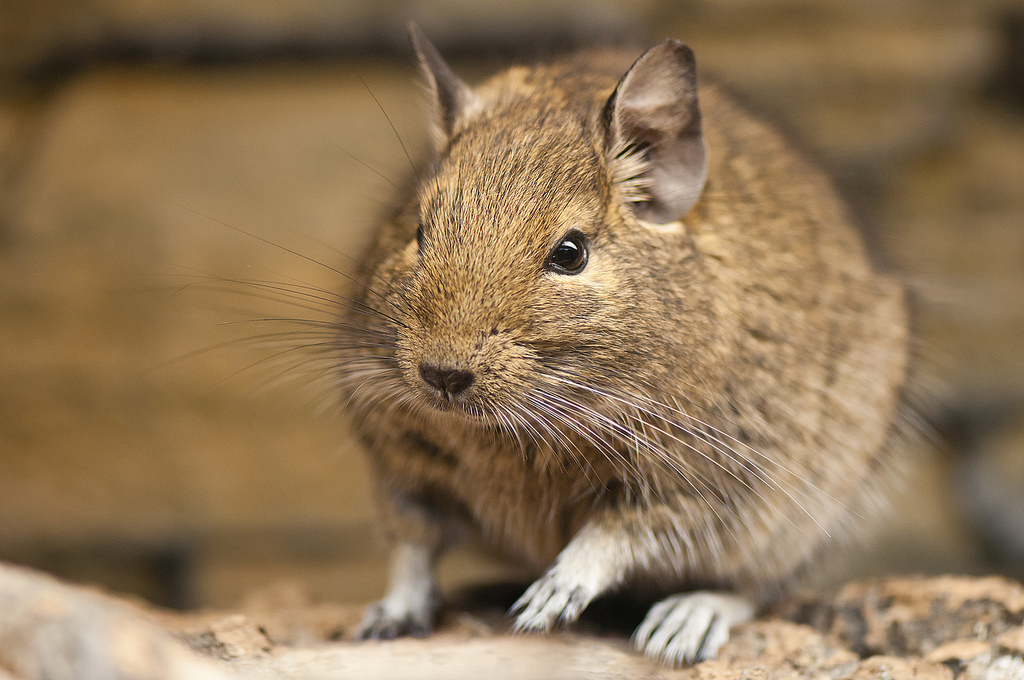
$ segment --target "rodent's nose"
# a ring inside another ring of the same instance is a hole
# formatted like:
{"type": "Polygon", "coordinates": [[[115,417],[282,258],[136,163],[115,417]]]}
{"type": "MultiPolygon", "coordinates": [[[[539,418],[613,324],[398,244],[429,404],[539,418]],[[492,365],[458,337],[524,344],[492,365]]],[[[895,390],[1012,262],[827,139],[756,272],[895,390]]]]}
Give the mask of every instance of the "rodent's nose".
{"type": "Polygon", "coordinates": [[[448,368],[441,368],[427,364],[421,363],[419,367],[419,373],[425,382],[436,389],[449,399],[462,393],[471,386],[475,378],[471,371],[448,368]]]}

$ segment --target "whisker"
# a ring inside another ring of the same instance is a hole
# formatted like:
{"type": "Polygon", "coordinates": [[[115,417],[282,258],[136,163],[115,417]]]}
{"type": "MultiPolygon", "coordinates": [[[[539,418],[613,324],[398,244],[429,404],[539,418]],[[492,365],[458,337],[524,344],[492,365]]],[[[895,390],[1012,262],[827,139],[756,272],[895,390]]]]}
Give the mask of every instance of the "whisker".
{"type": "MultiPolygon", "coordinates": [[[[262,297],[253,295],[258,298],[294,305],[309,311],[334,312],[340,310],[347,310],[359,314],[386,320],[398,326],[405,326],[401,321],[362,302],[311,286],[298,287],[278,282],[241,279],[219,279],[208,283],[232,284],[240,286],[245,290],[250,288],[269,293],[277,293],[280,297],[266,296],[262,297]]],[[[238,289],[229,292],[240,295],[247,294],[238,289]]]]}
{"type": "Polygon", "coordinates": [[[171,205],[221,225],[229,229],[289,254],[295,257],[306,261],[337,275],[366,290],[369,294],[377,296],[387,304],[391,304],[383,295],[356,278],[338,269],[300,252],[235,226],[229,223],[186,206],[167,201],[171,205]]]}
{"type": "Polygon", "coordinates": [[[400,187],[395,182],[380,171],[356,156],[340,145],[325,136],[321,135],[322,139],[336,148],[348,157],[386,182],[397,191],[400,191],[400,187]]]}
{"type": "MultiPolygon", "coordinates": [[[[707,437],[697,437],[711,445],[713,449],[740,466],[744,467],[736,456],[740,456],[757,471],[756,477],[770,488],[781,490],[827,537],[832,535],[818,520],[784,485],[779,483],[761,466],[741,454],[734,448],[718,440],[725,448],[710,442],[707,437]]],[[[694,437],[693,431],[650,410],[639,406],[633,400],[619,396],[598,388],[552,375],[557,380],[564,380],[571,386],[612,400],[635,409],[657,420],[665,423],[669,427],[675,427],[694,437]]],[[[663,428],[656,428],[660,433],[701,456],[757,495],[772,508],[779,509],[768,497],[755,489],[749,482],[691,443],[683,440],[663,428]]],[[[682,410],[658,403],[661,407],[666,408],[690,420],[695,420],[682,410]]],[[[783,517],[794,527],[803,530],[789,516],[782,512],[783,517]]],[[[806,478],[793,475],[800,480],[807,483],[806,478]]],[[[826,492],[811,484],[815,489],[822,493],[826,492]]],[[[686,476],[685,471],[679,470],[680,474],[686,476]]],[[[775,463],[762,454],[758,454],[775,463]]],[[[757,451],[748,446],[751,451],[757,451]]]]}
{"type": "Polygon", "coordinates": [[[575,409],[591,419],[598,419],[598,424],[608,428],[614,435],[634,441],[638,448],[642,445],[645,452],[654,456],[673,467],[680,476],[702,500],[728,531],[734,534],[734,527],[722,518],[715,503],[711,502],[705,494],[696,486],[695,481],[700,483],[706,491],[715,494],[721,491],[696,475],[689,474],[682,468],[678,467],[678,463],[665,454],[665,450],[645,437],[641,438],[635,428],[630,429],[591,409],[584,409],[578,404],[569,400],[563,400],[562,403],[575,409]]]}
{"type": "Polygon", "coordinates": [[[419,170],[391,118],[379,100],[362,77],[358,78],[383,115],[394,133],[403,151],[416,178],[418,183],[422,184],[422,178],[420,175],[419,170]]]}

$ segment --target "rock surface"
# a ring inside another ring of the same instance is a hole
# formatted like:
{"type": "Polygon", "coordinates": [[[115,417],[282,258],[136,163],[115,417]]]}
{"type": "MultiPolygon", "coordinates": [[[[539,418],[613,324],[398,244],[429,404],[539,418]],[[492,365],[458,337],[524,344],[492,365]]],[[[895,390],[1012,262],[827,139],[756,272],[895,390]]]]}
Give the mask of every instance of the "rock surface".
{"type": "Polygon", "coordinates": [[[1024,586],[1004,578],[912,577],[849,583],[833,597],[807,597],[784,603],[772,614],[736,629],[717,659],[686,668],[665,669],[632,652],[624,635],[607,632],[560,632],[545,636],[509,636],[502,619],[449,611],[438,632],[429,639],[358,643],[347,640],[360,615],[362,607],[310,604],[246,613],[174,613],[122,600],[18,567],[0,564],[0,680],[77,679],[215,680],[232,678],[328,680],[386,678],[587,678],[721,680],[821,679],[966,680],[1024,678],[1024,586]]]}

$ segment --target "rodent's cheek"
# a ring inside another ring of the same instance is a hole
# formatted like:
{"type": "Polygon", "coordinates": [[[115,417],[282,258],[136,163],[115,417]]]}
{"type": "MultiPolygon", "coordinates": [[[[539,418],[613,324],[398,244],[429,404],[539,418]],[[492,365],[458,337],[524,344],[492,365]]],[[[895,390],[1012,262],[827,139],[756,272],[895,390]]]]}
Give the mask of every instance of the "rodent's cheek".
{"type": "Polygon", "coordinates": [[[560,290],[565,291],[575,290],[580,292],[613,290],[622,283],[622,277],[614,259],[606,253],[596,250],[591,253],[586,267],[580,274],[572,275],[548,274],[552,283],[560,290]]]}
{"type": "Polygon", "coordinates": [[[623,304],[634,286],[609,256],[603,254],[592,256],[585,270],[576,276],[549,276],[543,292],[534,299],[531,309],[534,322],[526,330],[525,343],[541,352],[544,356],[564,354],[581,343],[600,336],[611,317],[621,317],[623,304]]]}
{"type": "Polygon", "coordinates": [[[399,333],[395,346],[394,358],[400,370],[409,378],[415,375],[419,365],[423,359],[423,353],[424,339],[408,328],[399,333]]]}
{"type": "Polygon", "coordinates": [[[478,378],[478,383],[473,398],[483,407],[519,401],[521,396],[531,381],[531,377],[536,371],[535,361],[526,349],[517,345],[500,346],[492,345],[483,349],[474,359],[474,371],[478,378]]]}

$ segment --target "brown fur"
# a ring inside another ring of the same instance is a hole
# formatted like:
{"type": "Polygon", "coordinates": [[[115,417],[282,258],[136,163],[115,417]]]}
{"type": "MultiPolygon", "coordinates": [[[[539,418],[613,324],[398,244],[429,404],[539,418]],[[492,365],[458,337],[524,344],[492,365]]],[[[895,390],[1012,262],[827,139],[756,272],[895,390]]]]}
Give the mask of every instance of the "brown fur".
{"type": "Polygon", "coordinates": [[[358,300],[374,313],[352,312],[338,378],[377,472],[389,526],[395,537],[441,548],[454,525],[467,525],[510,556],[543,570],[584,526],[598,526],[623,539],[606,559],[622,561],[622,582],[652,584],[666,591],[700,585],[738,590],[763,601],[868,509],[900,457],[887,442],[898,419],[908,360],[907,314],[903,292],[894,280],[871,269],[860,238],[828,179],[772,130],[743,111],[711,83],[699,88],[709,167],[703,195],[678,226],[640,223],[631,209],[635,194],[606,135],[604,106],[630,61],[623,54],[592,54],[544,66],[512,69],[475,88],[476,103],[457,119],[401,211],[385,222],[365,263],[367,289],[358,300]],[[448,404],[432,393],[416,372],[421,361],[473,370],[477,380],[462,404],[448,404]],[[543,272],[544,258],[571,227],[590,237],[590,263],[580,276],[560,277],[543,272]],[[415,241],[418,217],[426,229],[422,254],[415,241]],[[543,412],[536,399],[561,409],[560,417],[543,412]]]}

